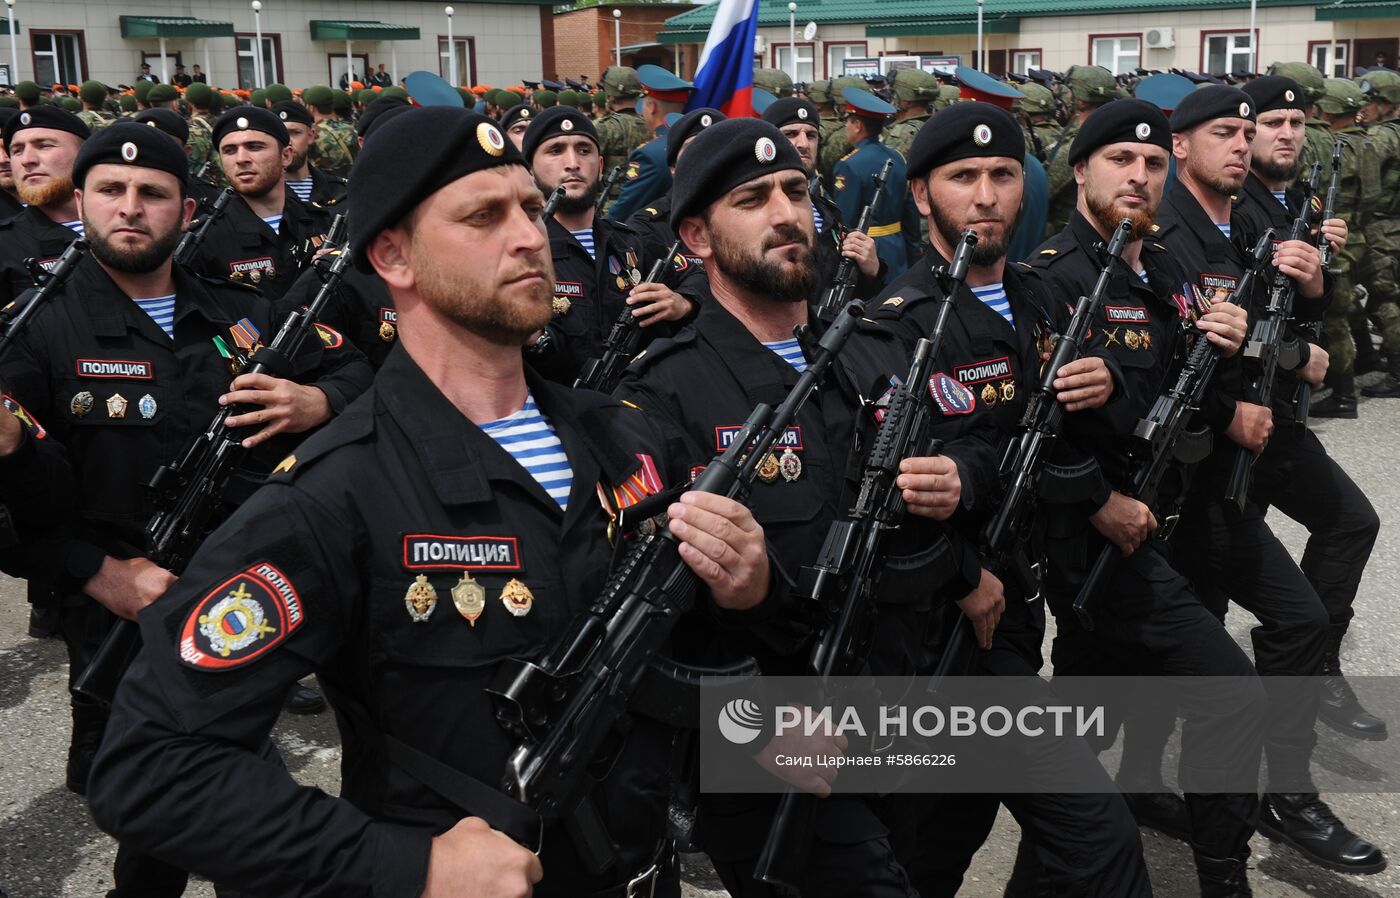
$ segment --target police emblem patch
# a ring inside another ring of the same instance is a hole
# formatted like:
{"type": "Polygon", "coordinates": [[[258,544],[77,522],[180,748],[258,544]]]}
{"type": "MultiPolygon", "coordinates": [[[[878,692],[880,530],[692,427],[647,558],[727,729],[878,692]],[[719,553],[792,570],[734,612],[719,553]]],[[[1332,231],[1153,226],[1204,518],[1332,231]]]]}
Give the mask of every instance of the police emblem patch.
{"type": "Polygon", "coordinates": [[[476,135],[478,143],[483,151],[496,158],[504,154],[505,147],[505,139],[493,123],[483,122],[477,126],[476,135]]]}
{"type": "Polygon", "coordinates": [[[1151,135],[1151,126],[1145,122],[1139,122],[1135,129],[1135,135],[1140,140],[1147,140],[1151,135]]]}
{"type": "Polygon", "coordinates": [[[755,142],[754,152],[756,159],[761,163],[771,163],[776,159],[777,153],[777,149],[773,141],[767,137],[761,137],[755,142]]]}
{"type": "Polygon", "coordinates": [[[305,620],[298,593],[283,573],[270,563],[260,562],[224,581],[209,592],[189,613],[180,632],[178,648],[181,660],[188,666],[208,670],[223,670],[238,667],[262,656],[289,637],[305,620]]]}
{"type": "Polygon", "coordinates": [[[532,593],[527,586],[517,579],[511,579],[503,589],[501,596],[502,603],[513,616],[522,617],[528,614],[532,608],[534,599],[532,593]]]}
{"type": "Polygon", "coordinates": [[[120,151],[122,159],[128,163],[135,162],[138,156],[138,147],[132,142],[126,142],[122,144],[120,151]]]}
{"type": "Polygon", "coordinates": [[[972,391],[945,373],[936,371],[930,378],[928,385],[930,396],[944,415],[962,415],[971,413],[976,408],[976,399],[972,391]]]}
{"type": "Polygon", "coordinates": [[[982,147],[989,145],[992,139],[992,132],[989,126],[985,124],[980,124],[974,128],[972,136],[975,144],[982,147]]]}
{"type": "Polygon", "coordinates": [[[153,418],[157,411],[157,403],[153,396],[149,393],[142,396],[138,402],[138,410],[143,419],[149,420],[153,418]]]}
{"type": "Polygon", "coordinates": [[[31,413],[9,394],[4,394],[0,399],[0,403],[23,424],[27,426],[36,439],[42,439],[47,436],[47,432],[44,428],[31,413]]]}
{"type": "Polygon", "coordinates": [[[486,595],[485,588],[478,582],[471,577],[470,573],[464,571],[459,582],[451,590],[454,605],[462,616],[474,627],[476,621],[484,611],[486,602],[486,595]]]}
{"type": "Polygon", "coordinates": [[[410,616],[414,622],[427,622],[435,609],[438,599],[435,589],[428,580],[426,575],[419,574],[405,593],[404,602],[410,616]]]}

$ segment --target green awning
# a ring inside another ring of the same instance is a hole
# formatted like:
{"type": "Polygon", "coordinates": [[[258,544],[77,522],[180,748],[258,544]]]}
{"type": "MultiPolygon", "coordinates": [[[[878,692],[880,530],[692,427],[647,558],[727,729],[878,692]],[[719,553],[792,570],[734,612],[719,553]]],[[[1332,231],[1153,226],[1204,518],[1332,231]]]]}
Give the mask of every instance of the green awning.
{"type": "Polygon", "coordinates": [[[372,21],[310,20],[311,39],[315,41],[379,41],[420,40],[420,30],[416,27],[372,21]]]}
{"type": "MultiPolygon", "coordinates": [[[[975,35],[978,29],[976,19],[959,19],[918,20],[867,25],[865,31],[866,37],[927,36],[975,35]]],[[[984,18],[983,31],[988,34],[1019,34],[1019,18],[1009,17],[984,18]]]]}
{"type": "Polygon", "coordinates": [[[120,18],[120,30],[122,38],[131,39],[162,38],[201,38],[234,36],[233,23],[187,17],[122,16],[120,18]]]}
{"type": "Polygon", "coordinates": [[[1361,2],[1346,2],[1346,0],[1339,0],[1318,7],[1315,12],[1315,20],[1326,21],[1365,19],[1383,19],[1400,17],[1400,2],[1389,2],[1389,0],[1361,0],[1361,2]]]}

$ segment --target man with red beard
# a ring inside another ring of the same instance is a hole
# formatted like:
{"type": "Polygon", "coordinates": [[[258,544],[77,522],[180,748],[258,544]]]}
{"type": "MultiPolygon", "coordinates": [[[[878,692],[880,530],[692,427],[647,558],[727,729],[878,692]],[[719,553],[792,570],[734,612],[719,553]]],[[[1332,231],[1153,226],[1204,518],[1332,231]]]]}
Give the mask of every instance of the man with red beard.
{"type": "Polygon", "coordinates": [[[50,266],[70,243],[83,232],[74,196],[71,174],[74,158],[91,132],[76,115],[54,106],[39,106],[14,115],[4,127],[3,138],[16,194],[29,207],[0,224],[0,305],[6,304],[34,283],[33,275],[25,266],[25,259],[34,258],[44,267],[50,266]]]}
{"type": "MultiPolygon", "coordinates": [[[[499,726],[487,693],[510,658],[538,659],[600,595],[608,574],[610,520],[628,494],[660,492],[665,439],[642,414],[602,395],[555,385],[525,367],[521,348],[550,318],[552,278],[541,196],[519,154],[492,120],[466,110],[435,107],[408,111],[371,133],[352,175],[350,245],[357,267],[375,270],[392,292],[401,339],[366,395],[291,457],[202,549],[176,585],[141,617],[146,643],[117,699],[113,726],[95,768],[90,799],[97,823],[133,844],[251,894],[403,895],[429,898],[667,894],[658,879],[678,890],[666,830],[670,729],[638,714],[582,814],[544,827],[498,790],[518,739],[499,726]],[[258,756],[289,685],[315,669],[337,709],[346,754],[339,798],[300,784],[258,756]],[[499,831],[539,845],[536,854],[499,831]]],[[[770,578],[762,530],[744,506],[715,494],[688,492],[666,510],[681,556],[704,584],[701,615],[747,611],[766,601],[770,578]]]]}
{"type": "MultiPolygon", "coordinates": [[[[4,147],[3,141],[0,139],[0,222],[22,211],[24,204],[20,199],[16,190],[16,184],[9,156],[4,147]]],[[[12,118],[16,117],[21,113],[15,108],[0,108],[0,134],[12,118]]]]}
{"type": "Polygon", "coordinates": [[[189,266],[197,273],[255,287],[273,302],[281,298],[312,257],[330,220],[316,207],[302,203],[284,180],[284,172],[293,157],[288,131],[282,119],[268,109],[239,106],[223,114],[214,127],[213,140],[228,183],[238,194],[220,219],[212,227],[189,266]]]}

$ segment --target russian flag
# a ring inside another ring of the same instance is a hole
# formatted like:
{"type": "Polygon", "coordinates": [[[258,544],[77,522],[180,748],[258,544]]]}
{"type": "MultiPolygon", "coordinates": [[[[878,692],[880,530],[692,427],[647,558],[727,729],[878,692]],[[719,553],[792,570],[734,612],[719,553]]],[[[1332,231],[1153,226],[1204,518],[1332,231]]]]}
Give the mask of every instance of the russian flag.
{"type": "Polygon", "coordinates": [[[759,0],[719,0],[717,12],[701,54],[694,82],[696,86],[688,105],[689,109],[704,107],[718,108],[729,117],[752,117],[756,115],[752,102],[754,47],[758,22],[759,0]]]}

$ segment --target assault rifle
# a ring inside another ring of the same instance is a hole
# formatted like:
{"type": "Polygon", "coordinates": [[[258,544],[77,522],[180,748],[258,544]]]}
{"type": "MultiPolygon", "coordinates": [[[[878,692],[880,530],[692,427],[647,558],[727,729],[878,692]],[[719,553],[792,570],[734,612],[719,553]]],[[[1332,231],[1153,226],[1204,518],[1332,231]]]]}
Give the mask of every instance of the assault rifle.
{"type": "Polygon", "coordinates": [[[35,314],[62,288],[88,251],[89,243],[80,236],[69,244],[50,269],[43,270],[36,259],[26,259],[25,263],[36,284],[23,292],[0,311],[0,359],[4,358],[12,344],[35,314]]]}
{"type": "Polygon", "coordinates": [[[233,199],[235,192],[231,187],[226,187],[218,195],[207,211],[203,218],[192,221],[190,226],[182,235],[173,253],[174,262],[181,265],[190,265],[198,249],[205,241],[212,226],[223,214],[233,199]]]}
{"type": "MultiPolygon", "coordinates": [[[[641,329],[630,307],[625,306],[613,324],[604,342],[602,355],[587,362],[573,386],[608,393],[615,389],[624,371],[637,350],[641,334],[641,329]]],[[[679,251],[681,242],[678,238],[672,245],[665,256],[656,260],[643,283],[654,283],[659,281],[665,268],[679,251]]]]}
{"type": "Polygon", "coordinates": [[[608,199],[609,194],[613,188],[622,179],[623,165],[616,165],[608,174],[601,187],[600,192],[595,202],[595,216],[601,216],[608,199]]]}
{"type": "MultiPolygon", "coordinates": [[[[224,492],[248,453],[228,426],[227,419],[243,409],[227,406],[220,409],[209,424],[173,463],[159,467],[147,486],[155,495],[158,510],[146,527],[148,557],[157,564],[179,575],[207,535],[220,523],[227,509],[224,492]]],[[[257,351],[240,374],[268,374],[279,377],[289,377],[300,348],[308,338],[317,339],[315,323],[335,293],[351,261],[344,249],[345,215],[337,215],[327,235],[327,243],[342,248],[327,265],[324,283],[308,307],[290,313],[271,344],[257,351]]],[[[77,693],[110,705],[122,676],[141,645],[138,625],[123,619],[117,622],[71,688],[77,693]]]]}
{"type": "MultiPolygon", "coordinates": [[[[1335,209],[1340,186],[1340,171],[1344,142],[1339,139],[1334,143],[1331,176],[1320,221],[1317,245],[1320,253],[1322,267],[1325,272],[1330,266],[1332,254],[1331,245],[1321,230],[1321,223],[1335,217],[1335,209]]],[[[1301,426],[1306,426],[1311,398],[1311,386],[1300,379],[1294,398],[1294,420],[1301,426]]],[[[1317,322],[1301,331],[1314,343],[1320,341],[1321,323],[1317,322]]]]}
{"type": "MultiPolygon", "coordinates": [[[[825,317],[829,317],[845,308],[853,293],[859,272],[855,260],[843,255],[832,283],[823,297],[818,309],[819,314],[825,317]]],[[[893,164],[893,160],[887,160],[879,173],[873,176],[875,184],[875,190],[871,200],[862,210],[854,229],[863,233],[868,231],[872,217],[877,206],[893,164]]]]}

